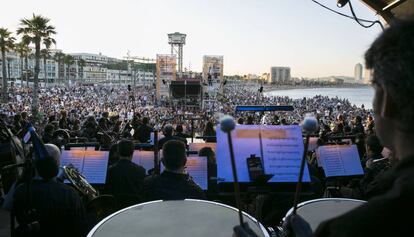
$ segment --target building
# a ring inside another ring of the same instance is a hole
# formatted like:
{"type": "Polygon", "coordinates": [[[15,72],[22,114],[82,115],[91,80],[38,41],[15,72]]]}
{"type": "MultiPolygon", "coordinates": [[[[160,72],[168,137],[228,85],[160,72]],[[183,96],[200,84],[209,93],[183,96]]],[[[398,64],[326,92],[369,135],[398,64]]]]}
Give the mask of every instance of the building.
{"type": "MultiPolygon", "coordinates": [[[[133,75],[135,74],[135,80],[137,84],[152,84],[155,80],[155,63],[135,63],[132,69],[126,60],[108,57],[102,54],[80,53],[68,54],[73,57],[73,61],[68,65],[62,60],[58,61],[55,57],[56,53],[63,51],[50,49],[50,57],[46,61],[46,65],[44,65],[44,60],[40,59],[39,83],[45,82],[68,83],[78,82],[93,83],[133,83],[134,79],[133,75]],[[82,59],[83,63],[80,63],[82,59]]],[[[22,76],[24,81],[27,73],[30,84],[33,80],[35,61],[35,57],[27,57],[27,71],[26,68],[26,58],[21,59],[17,53],[12,51],[7,53],[6,62],[6,77],[20,85],[20,79],[22,76]]],[[[2,70],[0,70],[0,78],[2,78],[2,70]]],[[[34,49],[32,49],[31,55],[34,55],[34,49]]],[[[0,59],[0,69],[2,64],[0,59]]]]}
{"type": "Polygon", "coordinates": [[[282,84],[289,83],[291,80],[291,71],[290,67],[271,67],[270,74],[270,83],[275,84],[282,84]]]}
{"type": "Polygon", "coordinates": [[[365,70],[364,80],[364,84],[370,84],[372,79],[372,70],[367,70],[369,69],[365,70]]]}
{"type": "MultiPolygon", "coordinates": [[[[6,76],[12,81],[20,83],[21,78],[25,79],[27,74],[30,82],[33,77],[35,65],[35,58],[33,57],[22,58],[18,54],[17,52],[12,51],[6,53],[6,76]]],[[[51,49],[50,51],[51,57],[46,60],[46,68],[43,59],[40,60],[39,65],[40,69],[39,74],[39,82],[45,82],[45,78],[48,81],[55,81],[58,77],[58,64],[53,58],[54,54],[61,51],[51,49]]],[[[34,55],[35,51],[36,50],[32,49],[30,55],[34,55]]],[[[0,70],[0,76],[2,79],[2,70],[0,70]]],[[[0,59],[0,69],[2,66],[2,62],[0,59]]]]}
{"type": "Polygon", "coordinates": [[[355,82],[360,83],[362,83],[363,79],[362,75],[363,73],[363,67],[361,63],[357,63],[355,66],[354,71],[354,76],[355,82]]]}

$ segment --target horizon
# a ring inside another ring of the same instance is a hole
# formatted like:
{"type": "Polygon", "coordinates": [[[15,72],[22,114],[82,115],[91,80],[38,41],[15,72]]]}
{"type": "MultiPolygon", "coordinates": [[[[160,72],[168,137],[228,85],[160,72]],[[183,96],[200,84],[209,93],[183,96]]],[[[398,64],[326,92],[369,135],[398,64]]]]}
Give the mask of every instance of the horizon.
{"type": "MultiPolygon", "coordinates": [[[[23,0],[5,3],[7,11],[0,16],[1,27],[5,27],[14,33],[21,18],[31,18],[32,13],[39,14],[51,19],[50,24],[56,27],[57,34],[53,37],[57,40],[56,48],[66,53],[101,53],[109,57],[121,58],[127,55],[127,50],[134,56],[155,58],[157,54],[171,53],[167,37],[168,33],[179,32],[187,34],[187,38],[184,53],[183,67],[202,72],[202,56],[207,55],[224,55],[224,75],[240,75],[269,73],[271,66],[286,66],[292,69],[292,77],[303,78],[320,78],[334,76],[342,76],[353,77],[355,64],[359,63],[364,64],[362,55],[381,30],[377,25],[367,29],[362,28],[354,21],[327,11],[309,0],[300,0],[300,5],[288,0],[281,0],[276,3],[268,0],[257,2],[248,1],[240,4],[233,0],[222,2],[216,0],[207,2],[202,1],[178,0],[165,2],[159,1],[149,1],[135,2],[128,0],[117,1],[118,5],[100,1],[81,2],[77,0],[66,6],[50,0],[23,3],[23,0]],[[134,12],[135,7],[140,7],[146,10],[134,12]],[[90,11],[98,6],[100,11],[90,11]],[[151,18],[152,22],[142,22],[151,18]],[[137,18],[136,23],[129,21],[137,18]],[[131,30],[134,25],[137,29],[131,30]],[[73,18],[74,12],[77,17],[73,18]],[[230,8],[231,12],[225,10],[230,8]]],[[[354,2],[354,8],[358,17],[372,20],[376,20],[375,14],[360,2],[354,2]]],[[[336,7],[336,1],[325,0],[319,2],[346,14],[350,14],[348,5],[342,9],[336,7]]]]}

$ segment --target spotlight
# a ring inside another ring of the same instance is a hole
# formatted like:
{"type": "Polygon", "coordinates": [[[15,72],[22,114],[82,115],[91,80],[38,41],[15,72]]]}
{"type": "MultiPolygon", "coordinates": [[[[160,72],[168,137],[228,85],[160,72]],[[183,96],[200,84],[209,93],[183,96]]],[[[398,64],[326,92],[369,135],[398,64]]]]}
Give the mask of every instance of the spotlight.
{"type": "Polygon", "coordinates": [[[337,6],[340,8],[344,7],[349,1],[350,0],[337,0],[337,6]]]}

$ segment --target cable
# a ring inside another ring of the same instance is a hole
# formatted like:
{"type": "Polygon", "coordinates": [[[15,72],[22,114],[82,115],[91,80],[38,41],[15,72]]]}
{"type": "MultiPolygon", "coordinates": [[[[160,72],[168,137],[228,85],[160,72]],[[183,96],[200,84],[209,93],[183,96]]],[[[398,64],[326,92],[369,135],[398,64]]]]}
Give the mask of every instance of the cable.
{"type": "Polygon", "coordinates": [[[344,17],[355,20],[356,21],[362,26],[365,28],[367,28],[371,27],[376,23],[378,23],[381,27],[383,30],[384,28],[381,22],[379,21],[375,21],[363,19],[356,17],[355,12],[354,12],[352,7],[350,3],[351,10],[352,8],[351,12],[353,13],[353,16],[351,16],[344,14],[326,6],[315,0],[311,0],[311,1],[328,10],[344,17]],[[364,25],[360,22],[367,22],[372,24],[368,26],[366,26],[364,25]]]}
{"type": "Polygon", "coordinates": [[[357,17],[354,11],[351,1],[349,1],[349,4],[351,12],[356,22],[360,25],[365,28],[369,28],[373,26],[374,24],[378,23],[382,29],[383,31],[384,29],[384,27],[381,22],[377,20],[377,21],[372,22],[370,26],[369,24],[368,26],[361,23],[359,19],[357,17]]]}

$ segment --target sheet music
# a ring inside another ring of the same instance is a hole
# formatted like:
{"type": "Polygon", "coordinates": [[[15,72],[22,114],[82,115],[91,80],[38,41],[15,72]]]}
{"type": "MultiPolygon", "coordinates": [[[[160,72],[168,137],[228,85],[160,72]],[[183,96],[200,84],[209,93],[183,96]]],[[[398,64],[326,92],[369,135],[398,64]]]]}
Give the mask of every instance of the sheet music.
{"type": "MultiPolygon", "coordinates": [[[[187,156],[186,170],[196,184],[199,185],[202,190],[207,190],[208,188],[208,172],[207,157],[193,156],[187,156]]],[[[163,164],[161,162],[161,172],[163,172],[165,168],[163,164]]]]}
{"type": "Polygon", "coordinates": [[[216,151],[216,143],[189,143],[189,151],[195,151],[199,152],[202,148],[207,147],[211,148],[215,153],[216,151]]]}
{"type": "Polygon", "coordinates": [[[85,153],[85,157],[84,164],[82,172],[82,174],[86,179],[89,182],[93,184],[104,184],[106,180],[107,169],[108,161],[109,156],[108,151],[97,151],[93,150],[86,150],[85,153]]]}
{"type": "MultiPolygon", "coordinates": [[[[237,173],[239,182],[250,182],[250,179],[247,166],[247,159],[250,155],[254,155],[257,157],[261,157],[260,153],[259,130],[259,126],[255,125],[236,125],[236,128],[231,133],[237,173]]],[[[228,143],[227,133],[225,133],[220,129],[216,129],[217,143],[217,170],[218,182],[234,182],[233,177],[231,165],[230,154],[228,143]]]]}
{"type": "MultiPolygon", "coordinates": [[[[73,148],[70,150],[63,150],[61,155],[60,166],[67,166],[71,164],[84,176],[89,183],[94,184],[104,184],[106,179],[107,166],[108,162],[108,151],[95,151],[95,148],[89,146],[86,151],[84,147],[79,148],[73,148]]],[[[65,180],[65,183],[69,183],[69,181],[65,180]]]]}
{"type": "Polygon", "coordinates": [[[192,156],[188,156],[190,157],[187,157],[186,169],[189,174],[193,179],[194,182],[200,186],[203,190],[207,190],[208,188],[208,174],[207,167],[208,169],[207,162],[207,157],[192,156]]]}
{"type": "Polygon", "coordinates": [[[323,146],[319,147],[319,158],[325,173],[325,177],[345,176],[360,175],[364,174],[361,164],[358,152],[356,145],[332,145],[328,146],[323,146]]]}
{"type": "MultiPolygon", "coordinates": [[[[296,125],[284,126],[277,126],[271,125],[267,126],[249,125],[237,125],[235,130],[231,133],[233,140],[233,146],[236,162],[236,167],[238,174],[238,178],[240,182],[250,182],[247,166],[247,159],[252,154],[258,157],[262,157],[263,165],[265,174],[271,174],[275,175],[268,182],[297,182],[299,174],[301,161],[304,150],[301,127],[296,125]],[[263,158],[260,151],[259,131],[261,132],[263,151],[263,158]]],[[[218,182],[233,182],[229,149],[227,138],[227,134],[217,129],[217,155],[218,177],[218,182]]],[[[304,172],[303,181],[310,182],[309,172],[306,165],[304,172]]]]}
{"type": "Polygon", "coordinates": [[[141,166],[145,168],[146,172],[147,171],[154,168],[154,152],[152,151],[143,151],[135,150],[133,155],[132,162],[141,166]]]}
{"type": "Polygon", "coordinates": [[[83,168],[83,161],[85,152],[85,148],[81,147],[83,148],[73,148],[70,150],[63,150],[61,156],[60,162],[60,166],[67,166],[70,164],[71,164],[80,172],[82,172],[83,168]]]}
{"type": "MultiPolygon", "coordinates": [[[[295,125],[293,126],[266,126],[262,128],[263,155],[264,157],[263,164],[265,173],[274,175],[269,182],[298,182],[299,176],[300,168],[304,150],[301,128],[300,126],[295,125]]],[[[303,182],[310,182],[310,178],[307,165],[304,170],[303,182]]]]}

